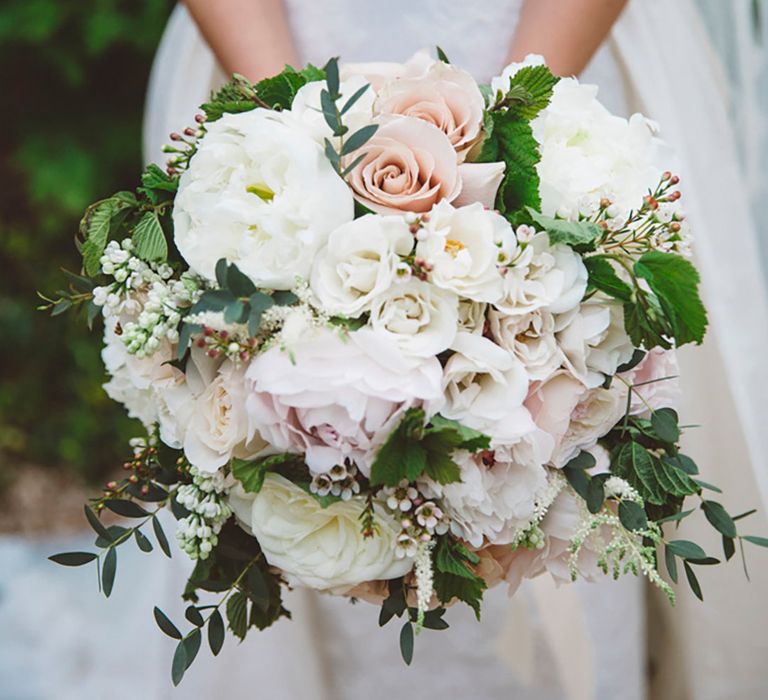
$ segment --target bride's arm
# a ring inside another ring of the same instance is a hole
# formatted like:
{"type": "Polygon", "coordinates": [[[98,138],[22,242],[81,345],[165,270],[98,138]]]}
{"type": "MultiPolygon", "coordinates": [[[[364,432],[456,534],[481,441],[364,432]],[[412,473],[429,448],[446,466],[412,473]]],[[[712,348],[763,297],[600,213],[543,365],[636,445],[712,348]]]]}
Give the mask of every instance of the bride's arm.
{"type": "Polygon", "coordinates": [[[528,53],[536,53],[544,56],[550,68],[558,75],[578,75],[586,66],[599,46],[605,38],[628,0],[525,0],[509,54],[509,61],[521,61],[528,53]]]}
{"type": "Polygon", "coordinates": [[[239,73],[254,81],[280,72],[286,63],[296,65],[296,55],[282,0],[262,0],[258,2],[251,0],[185,0],[186,6],[224,69],[228,73],[239,73]]]}

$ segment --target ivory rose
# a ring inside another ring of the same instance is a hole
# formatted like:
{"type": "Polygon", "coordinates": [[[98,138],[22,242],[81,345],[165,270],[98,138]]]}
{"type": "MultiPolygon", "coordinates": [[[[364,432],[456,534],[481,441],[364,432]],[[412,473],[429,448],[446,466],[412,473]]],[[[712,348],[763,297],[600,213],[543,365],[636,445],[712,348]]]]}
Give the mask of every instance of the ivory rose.
{"type": "Polygon", "coordinates": [[[468,72],[441,61],[434,61],[422,76],[414,77],[402,77],[385,82],[378,94],[374,108],[377,113],[409,116],[418,118],[433,124],[444,132],[463,162],[468,150],[478,138],[483,121],[484,100],[476,82],[468,72]]]}
{"type": "MultiPolygon", "coordinates": [[[[426,213],[441,200],[462,202],[466,197],[491,207],[504,170],[504,163],[459,164],[453,147],[447,136],[436,126],[421,119],[405,116],[384,116],[379,119],[379,128],[363,148],[363,159],[349,174],[349,183],[356,197],[362,204],[375,212],[389,214],[404,212],[426,213]]],[[[358,156],[352,153],[350,160],[358,156]]]]}
{"type": "Polygon", "coordinates": [[[406,574],[413,567],[413,559],[399,558],[395,555],[395,543],[400,527],[377,501],[372,502],[377,530],[376,537],[366,538],[361,532],[360,517],[366,505],[366,498],[357,497],[323,506],[310,494],[278,474],[269,473],[259,493],[246,493],[239,485],[231,491],[229,502],[239,522],[255,536],[269,564],[280,569],[290,584],[341,594],[353,587],[370,580],[395,578],[406,574]]]}
{"type": "Polygon", "coordinates": [[[368,308],[375,297],[389,289],[396,279],[400,257],[409,254],[413,246],[413,237],[402,217],[396,217],[367,215],[339,227],[329,235],[327,244],[319,253],[314,264],[311,277],[311,288],[325,310],[332,314],[355,317],[368,308]]]}

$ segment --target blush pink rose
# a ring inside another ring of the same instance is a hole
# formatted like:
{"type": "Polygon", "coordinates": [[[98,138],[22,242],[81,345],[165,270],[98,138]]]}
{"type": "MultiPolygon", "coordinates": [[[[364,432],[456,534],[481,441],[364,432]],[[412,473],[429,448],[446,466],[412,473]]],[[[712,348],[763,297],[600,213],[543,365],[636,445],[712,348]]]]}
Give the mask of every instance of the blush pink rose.
{"type": "Polygon", "coordinates": [[[653,348],[636,367],[621,376],[634,387],[629,411],[633,415],[641,415],[648,418],[650,412],[648,407],[655,409],[666,407],[675,408],[679,405],[681,397],[681,391],[678,378],[679,368],[675,351],[658,348],[653,348]]]}
{"type": "Polygon", "coordinates": [[[462,161],[466,158],[467,152],[479,137],[483,120],[484,99],[475,81],[468,72],[437,60],[429,68],[423,76],[390,80],[382,86],[374,106],[374,111],[381,114],[401,115],[418,118],[434,125],[446,135],[462,161]]]}
{"type": "Polygon", "coordinates": [[[395,214],[405,212],[425,213],[443,199],[458,205],[478,201],[488,207],[492,206],[504,169],[504,163],[459,164],[454,148],[447,136],[433,124],[418,118],[403,116],[386,116],[381,118],[378,130],[362,149],[364,153],[362,160],[350,173],[349,182],[355,196],[363,205],[376,212],[384,214],[395,214]]]}

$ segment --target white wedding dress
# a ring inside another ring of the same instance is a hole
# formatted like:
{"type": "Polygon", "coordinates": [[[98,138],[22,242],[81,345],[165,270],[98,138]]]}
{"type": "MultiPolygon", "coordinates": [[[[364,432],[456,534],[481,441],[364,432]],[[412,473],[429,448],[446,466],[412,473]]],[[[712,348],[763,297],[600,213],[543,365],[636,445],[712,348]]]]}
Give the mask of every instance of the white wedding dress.
{"type": "MultiPolygon", "coordinates": [[[[205,647],[177,690],[169,684],[173,642],[156,630],[150,610],[157,603],[179,622],[184,616],[179,596],[189,565],[179,552],[172,561],[121,547],[118,579],[112,600],[98,599],[92,570],[41,569],[39,562],[50,552],[89,547],[89,541],[44,543],[34,550],[13,539],[0,542],[0,700],[182,699],[374,700],[402,695],[415,700],[472,696],[486,700],[639,700],[647,694],[644,582],[635,579],[560,587],[557,591],[545,577],[529,583],[511,600],[501,586],[487,593],[482,622],[477,623],[469,610],[457,605],[446,615],[453,628],[445,632],[425,631],[416,641],[414,664],[407,669],[399,659],[397,621],[379,630],[376,607],[301,591],[291,593],[287,602],[295,617],[263,633],[252,632],[242,646],[229,639],[215,661],[205,647]]],[[[768,453],[759,425],[768,423],[758,389],[767,386],[762,357],[768,344],[768,313],[724,104],[725,98],[712,78],[708,46],[690,0],[634,0],[583,78],[600,84],[602,101],[620,115],[640,110],[661,121],[666,137],[679,149],[689,211],[697,232],[698,254],[713,325],[709,343],[684,359],[683,376],[687,397],[685,421],[707,425],[690,442],[707,480],[719,482],[732,495],[725,502],[734,510],[758,505],[760,489],[767,493],[766,465],[754,456],[768,453]]],[[[485,81],[503,66],[521,0],[388,0],[384,4],[354,0],[285,0],[301,61],[322,64],[332,54],[348,61],[402,60],[424,45],[440,45],[453,61],[485,81]]],[[[752,585],[741,584],[737,570],[704,572],[707,606],[701,608],[681,587],[679,608],[664,617],[663,655],[655,655],[656,677],[664,680],[666,690],[653,692],[653,700],[750,700],[762,696],[768,639],[758,597],[768,584],[768,561],[752,556],[752,585]]],[[[190,18],[180,6],[173,15],[157,57],[149,90],[145,127],[145,158],[160,162],[168,133],[187,126],[211,88],[224,78],[190,18]]],[[[750,530],[764,535],[768,527],[763,516],[750,530]]],[[[648,630],[655,642],[661,619],[654,617],[648,630]]]]}

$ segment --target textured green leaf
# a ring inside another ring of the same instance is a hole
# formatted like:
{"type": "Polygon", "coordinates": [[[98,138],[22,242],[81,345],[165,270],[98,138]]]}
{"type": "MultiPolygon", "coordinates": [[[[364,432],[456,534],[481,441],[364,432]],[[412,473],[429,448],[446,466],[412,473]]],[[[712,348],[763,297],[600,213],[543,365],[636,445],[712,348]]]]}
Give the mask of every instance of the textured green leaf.
{"type": "MultiPolygon", "coordinates": [[[[592,256],[583,259],[588,272],[588,282],[590,286],[612,297],[625,302],[631,301],[632,295],[632,288],[618,276],[613,266],[608,259],[600,256],[592,256]]],[[[621,368],[616,371],[628,371],[631,367],[621,368]]],[[[646,354],[641,352],[639,363],[646,354]]]]}
{"type": "Polygon", "coordinates": [[[549,104],[555,85],[559,82],[560,78],[554,75],[548,67],[544,65],[537,66],[526,66],[517,71],[510,79],[507,95],[514,95],[515,99],[510,101],[509,111],[529,121],[533,119],[549,104]]]}
{"type": "Polygon", "coordinates": [[[254,460],[243,460],[234,458],[231,464],[232,474],[242,485],[245,492],[257,493],[261,490],[267,472],[289,463],[294,463],[301,460],[301,456],[291,453],[281,453],[254,460]]]}
{"type": "Polygon", "coordinates": [[[133,239],[136,249],[136,255],[142,259],[147,261],[164,262],[167,258],[168,252],[167,241],[157,214],[153,212],[146,212],[133,230],[133,239]]]}
{"type": "Polygon", "coordinates": [[[305,76],[291,68],[286,70],[275,76],[263,80],[255,85],[255,91],[259,98],[272,108],[285,110],[290,108],[297,92],[307,81],[305,76]]]}
{"type": "Polygon", "coordinates": [[[226,611],[229,627],[233,634],[240,639],[244,639],[247,632],[248,625],[247,608],[247,596],[241,591],[237,591],[230,596],[227,602],[226,611]]]}
{"type": "Polygon", "coordinates": [[[457,421],[446,418],[438,414],[432,417],[429,425],[426,431],[427,434],[438,432],[445,434],[451,432],[455,433],[457,437],[456,447],[472,452],[489,449],[491,440],[489,436],[481,432],[466,426],[457,421]]]}
{"type": "Polygon", "coordinates": [[[553,218],[539,213],[533,209],[529,208],[529,213],[534,222],[546,232],[551,245],[561,244],[566,245],[579,252],[588,252],[593,251],[602,232],[601,228],[596,224],[584,221],[576,222],[553,218]]]}
{"type": "Polygon", "coordinates": [[[110,198],[96,203],[87,209],[80,226],[85,241],[81,250],[85,272],[90,276],[96,276],[100,271],[100,260],[106,246],[110,230],[112,217],[115,212],[115,202],[110,198]]]}

